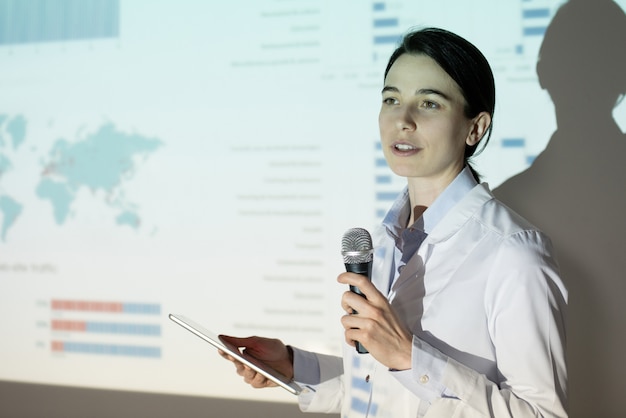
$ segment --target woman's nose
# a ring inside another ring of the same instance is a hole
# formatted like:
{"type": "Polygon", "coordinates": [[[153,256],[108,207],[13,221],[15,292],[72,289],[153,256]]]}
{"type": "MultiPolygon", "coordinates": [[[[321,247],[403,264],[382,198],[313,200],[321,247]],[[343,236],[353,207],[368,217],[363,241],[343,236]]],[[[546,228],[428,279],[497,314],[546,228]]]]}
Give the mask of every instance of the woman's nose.
{"type": "Polygon", "coordinates": [[[398,112],[396,122],[397,128],[403,130],[416,130],[417,124],[415,116],[409,107],[403,107],[398,109],[398,112]]]}

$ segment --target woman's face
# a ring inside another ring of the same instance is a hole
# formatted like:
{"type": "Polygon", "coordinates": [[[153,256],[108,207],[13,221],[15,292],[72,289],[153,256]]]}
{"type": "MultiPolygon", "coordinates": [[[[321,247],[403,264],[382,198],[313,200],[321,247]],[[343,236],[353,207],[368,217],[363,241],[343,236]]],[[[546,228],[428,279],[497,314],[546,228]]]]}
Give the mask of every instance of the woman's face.
{"type": "Polygon", "coordinates": [[[417,55],[403,54],[397,59],[388,72],[382,94],[382,102],[379,118],[379,125],[383,151],[388,164],[397,175],[409,178],[419,178],[449,184],[464,167],[464,149],[466,144],[472,144],[476,137],[472,134],[474,122],[464,115],[465,100],[458,85],[434,60],[425,55],[417,55]]]}

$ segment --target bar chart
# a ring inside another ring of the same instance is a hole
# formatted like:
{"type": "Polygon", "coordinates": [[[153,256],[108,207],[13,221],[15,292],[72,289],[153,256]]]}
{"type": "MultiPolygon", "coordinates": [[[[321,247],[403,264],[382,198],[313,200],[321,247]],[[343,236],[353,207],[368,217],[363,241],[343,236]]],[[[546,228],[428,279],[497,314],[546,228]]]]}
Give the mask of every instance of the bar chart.
{"type": "Polygon", "coordinates": [[[52,299],[50,303],[50,349],[53,354],[74,355],[72,354],[159,358],[162,354],[160,345],[162,334],[160,321],[161,317],[161,308],[159,304],[89,300],[59,299],[52,299]],[[73,319],[65,319],[69,315],[73,319]]]}

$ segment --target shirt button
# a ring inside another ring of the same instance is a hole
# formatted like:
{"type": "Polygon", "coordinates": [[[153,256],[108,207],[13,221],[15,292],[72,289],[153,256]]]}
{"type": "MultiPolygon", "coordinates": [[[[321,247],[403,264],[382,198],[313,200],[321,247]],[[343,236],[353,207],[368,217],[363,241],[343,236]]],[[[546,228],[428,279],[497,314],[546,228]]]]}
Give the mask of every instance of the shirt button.
{"type": "Polygon", "coordinates": [[[367,375],[365,379],[365,382],[368,383],[370,379],[370,375],[367,375]]]}
{"type": "Polygon", "coordinates": [[[429,376],[427,375],[422,375],[419,379],[420,383],[424,384],[428,383],[429,379],[429,376]]]}

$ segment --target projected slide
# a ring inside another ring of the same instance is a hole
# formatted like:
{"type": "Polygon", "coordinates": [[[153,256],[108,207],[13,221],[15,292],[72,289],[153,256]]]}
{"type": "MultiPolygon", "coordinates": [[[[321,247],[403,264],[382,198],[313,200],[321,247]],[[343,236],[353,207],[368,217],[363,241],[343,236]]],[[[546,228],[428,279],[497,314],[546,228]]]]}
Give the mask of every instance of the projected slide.
{"type": "Polygon", "coordinates": [[[562,1],[522,0],[507,2],[471,1],[302,1],[244,0],[214,2],[130,0],[38,1],[8,0],[0,2],[0,335],[0,380],[114,389],[293,402],[295,398],[284,391],[256,391],[247,387],[215,350],[166,319],[170,312],[186,315],[217,333],[274,336],[296,346],[332,354],[338,353],[342,339],[339,299],[345,289],[334,280],[344,269],[340,253],[340,236],[351,227],[373,228],[405,183],[390,173],[378,142],[377,118],[384,65],[400,36],[412,26],[441,26],[467,37],[484,51],[496,74],[498,101],[491,145],[475,162],[479,171],[492,188],[528,167],[545,146],[555,128],[551,100],[539,86],[534,68],[544,32],[562,1]]]}

